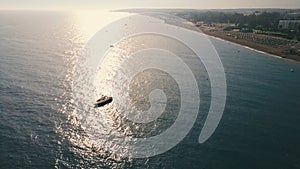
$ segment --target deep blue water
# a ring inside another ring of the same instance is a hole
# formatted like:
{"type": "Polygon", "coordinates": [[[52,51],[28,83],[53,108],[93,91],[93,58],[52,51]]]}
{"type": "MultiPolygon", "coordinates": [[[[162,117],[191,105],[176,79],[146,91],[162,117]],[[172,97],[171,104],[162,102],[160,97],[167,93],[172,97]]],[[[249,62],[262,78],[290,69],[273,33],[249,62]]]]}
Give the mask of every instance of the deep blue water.
{"type": "Polygon", "coordinates": [[[198,83],[202,85],[200,91],[203,95],[198,118],[193,128],[184,140],[168,152],[157,156],[144,159],[129,159],[116,157],[107,152],[96,151],[83,140],[84,131],[72,123],[72,112],[75,108],[70,74],[73,70],[75,60],[86,39],[85,35],[81,32],[73,14],[60,12],[0,12],[0,168],[98,168],[207,168],[211,169],[220,168],[292,168],[300,168],[300,124],[300,63],[279,59],[219,40],[211,39],[221,58],[226,74],[228,91],[226,105],[223,117],[217,129],[210,139],[203,144],[198,144],[198,136],[205,120],[209,105],[209,85],[205,71],[201,64],[193,64],[194,60],[187,61],[199,72],[198,83]],[[294,68],[294,72],[289,71],[294,68]]]}

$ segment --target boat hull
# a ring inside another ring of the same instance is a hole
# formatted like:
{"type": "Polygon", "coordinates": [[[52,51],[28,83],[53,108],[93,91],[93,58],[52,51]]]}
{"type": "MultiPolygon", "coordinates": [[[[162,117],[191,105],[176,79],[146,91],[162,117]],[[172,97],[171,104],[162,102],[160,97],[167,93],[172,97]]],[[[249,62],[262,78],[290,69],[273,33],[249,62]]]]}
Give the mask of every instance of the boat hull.
{"type": "Polygon", "coordinates": [[[112,102],[114,100],[111,98],[112,97],[108,98],[102,101],[98,102],[95,104],[95,108],[101,107],[112,102]]]}

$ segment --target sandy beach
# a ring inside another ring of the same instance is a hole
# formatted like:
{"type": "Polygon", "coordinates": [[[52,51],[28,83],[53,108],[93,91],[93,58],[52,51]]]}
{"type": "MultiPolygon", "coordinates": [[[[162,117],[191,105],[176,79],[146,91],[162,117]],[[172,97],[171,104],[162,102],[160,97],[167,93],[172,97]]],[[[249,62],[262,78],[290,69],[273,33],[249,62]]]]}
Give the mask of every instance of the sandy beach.
{"type": "Polygon", "coordinates": [[[240,32],[224,31],[219,28],[211,27],[200,27],[200,29],[204,34],[217,38],[247,47],[252,49],[258,51],[269,54],[276,57],[279,57],[296,61],[300,62],[300,53],[298,52],[300,48],[300,43],[299,45],[298,41],[283,39],[285,38],[280,38],[266,35],[262,35],[253,33],[244,33],[240,32]],[[294,50],[296,53],[292,54],[290,50],[294,50]]]}

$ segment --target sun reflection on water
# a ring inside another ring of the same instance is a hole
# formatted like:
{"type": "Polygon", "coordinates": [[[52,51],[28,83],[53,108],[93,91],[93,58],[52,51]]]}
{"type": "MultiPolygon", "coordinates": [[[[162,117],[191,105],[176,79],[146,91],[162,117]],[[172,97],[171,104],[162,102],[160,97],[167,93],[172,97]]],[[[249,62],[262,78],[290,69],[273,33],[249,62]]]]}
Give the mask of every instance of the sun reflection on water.
{"type": "Polygon", "coordinates": [[[77,116],[80,116],[82,109],[77,109],[77,102],[85,98],[75,98],[74,88],[73,90],[74,83],[73,78],[75,74],[83,74],[86,72],[77,72],[83,70],[76,70],[76,65],[82,55],[83,51],[82,50],[89,39],[99,30],[106,25],[129,14],[123,13],[115,13],[104,11],[80,11],[72,13],[68,26],[69,30],[62,34],[68,45],[63,54],[66,61],[67,73],[64,78],[64,85],[65,90],[64,94],[57,99],[61,101],[63,106],[57,111],[63,115],[61,121],[58,121],[56,125],[56,131],[63,139],[57,143],[61,146],[61,154],[58,155],[56,162],[56,168],[60,168],[60,166],[75,167],[87,167],[85,166],[100,168],[98,167],[121,168],[130,165],[130,159],[124,159],[108,152],[102,148],[96,145],[94,141],[87,136],[81,126],[77,116]],[[70,159],[67,154],[64,153],[63,149],[67,149],[76,155],[78,158],[74,159],[70,159]]]}
{"type": "MultiPolygon", "coordinates": [[[[180,109],[180,94],[176,81],[165,73],[158,71],[145,71],[138,74],[128,86],[124,85],[128,78],[127,76],[130,72],[135,70],[134,65],[126,64],[129,62],[134,63],[133,53],[148,48],[162,48],[186,56],[195,55],[183,45],[173,39],[152,34],[147,34],[124,39],[115,44],[111,45],[98,68],[94,70],[87,69],[85,62],[88,56],[88,51],[84,51],[78,52],[78,49],[84,49],[84,44],[74,47],[67,58],[68,64],[68,73],[65,79],[66,89],[65,102],[60,111],[66,116],[66,120],[57,125],[57,130],[64,139],[69,150],[78,156],[80,160],[75,162],[71,162],[63,156],[59,158],[62,163],[93,167],[125,168],[133,163],[128,150],[131,138],[142,138],[155,136],[163,132],[173,124],[177,116],[180,109]],[[142,112],[149,109],[149,95],[151,91],[158,88],[167,93],[166,95],[168,103],[162,116],[146,124],[138,123],[126,118],[126,113],[134,109],[139,109],[138,113],[142,112]],[[111,104],[95,109],[93,105],[95,101],[103,95],[113,96],[114,100],[111,104]],[[96,73],[94,80],[86,76],[96,73]],[[121,140],[124,145],[114,140],[121,140]],[[109,150],[118,154],[112,154],[109,150]]],[[[81,13],[74,15],[74,36],[82,36],[87,40],[94,35],[104,22],[111,22],[108,17],[104,17],[103,12],[97,14],[93,13],[81,13]],[[87,23],[89,18],[94,18],[95,22],[87,23]],[[101,23],[96,22],[101,19],[101,23]],[[96,15],[101,16],[97,19],[96,15]]],[[[125,31],[133,28],[128,28],[128,25],[122,25],[125,31]]],[[[116,15],[110,17],[117,19],[116,15]]],[[[76,44],[77,40],[72,42],[76,44]]]]}
{"type": "Polygon", "coordinates": [[[101,10],[103,11],[80,11],[74,12],[74,19],[81,33],[88,37],[87,38],[87,39],[91,38],[95,33],[105,26],[123,17],[125,17],[130,15],[132,15],[128,13],[114,12],[105,11],[101,10]]]}

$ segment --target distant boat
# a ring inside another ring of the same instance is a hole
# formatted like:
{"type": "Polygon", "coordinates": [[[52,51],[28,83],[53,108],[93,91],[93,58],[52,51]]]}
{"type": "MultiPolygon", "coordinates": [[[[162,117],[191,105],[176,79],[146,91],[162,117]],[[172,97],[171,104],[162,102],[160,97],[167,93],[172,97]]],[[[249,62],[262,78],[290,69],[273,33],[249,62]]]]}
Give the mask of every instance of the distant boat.
{"type": "Polygon", "coordinates": [[[294,72],[294,70],[292,69],[290,69],[290,72],[294,72]]]}
{"type": "Polygon", "coordinates": [[[95,108],[101,107],[112,102],[113,100],[113,98],[111,97],[105,96],[97,100],[95,104],[95,108]]]}

